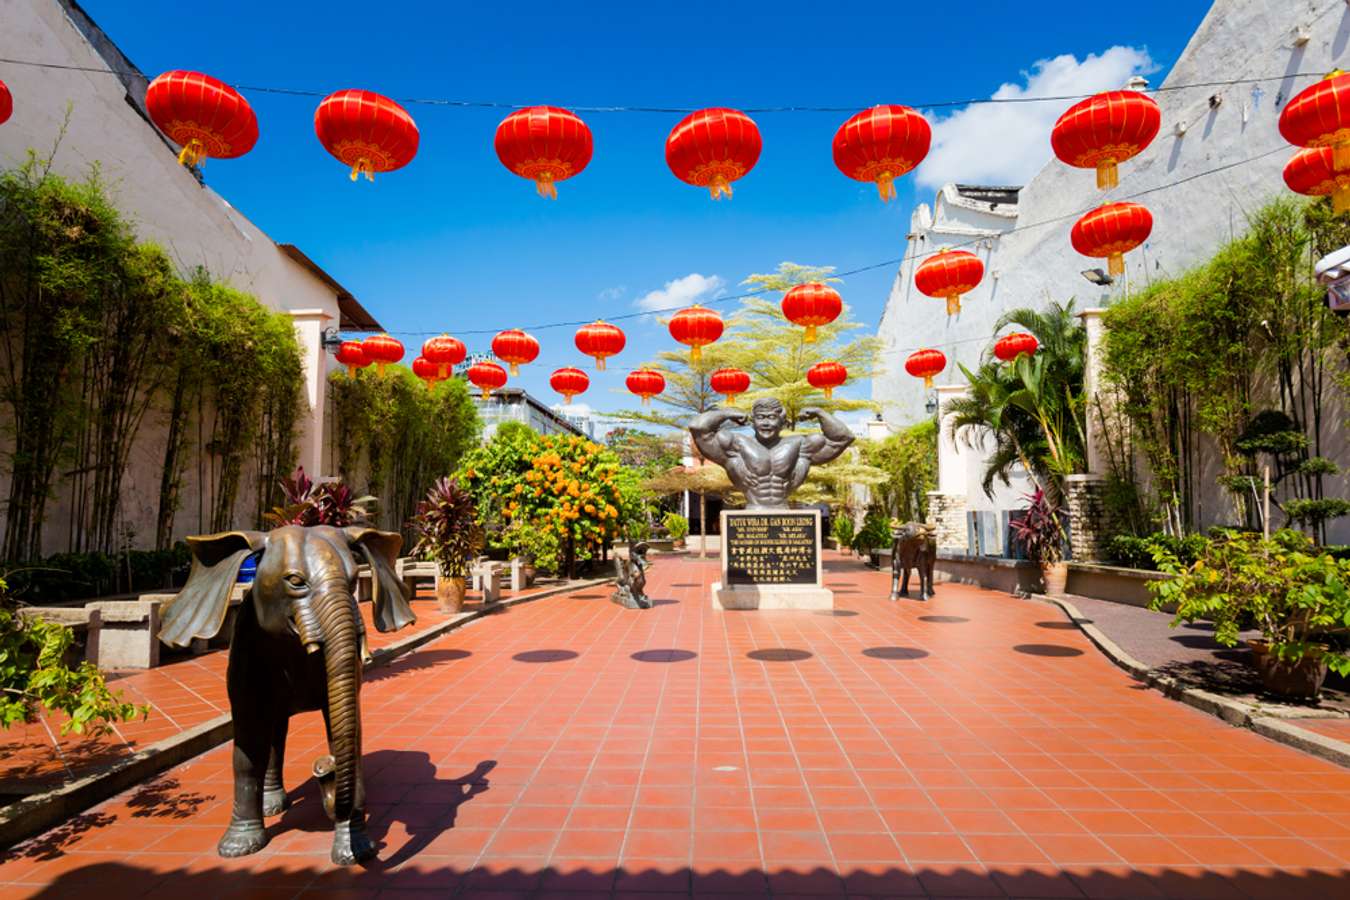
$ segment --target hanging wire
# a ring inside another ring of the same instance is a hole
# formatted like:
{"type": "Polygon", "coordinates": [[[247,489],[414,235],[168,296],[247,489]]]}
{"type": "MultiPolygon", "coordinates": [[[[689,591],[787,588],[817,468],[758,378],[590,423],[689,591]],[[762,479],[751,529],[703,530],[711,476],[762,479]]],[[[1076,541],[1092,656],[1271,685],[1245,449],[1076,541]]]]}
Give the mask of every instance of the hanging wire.
{"type": "MultiPolygon", "coordinates": [[[[916,109],[937,109],[978,105],[995,105],[1077,101],[1093,96],[1095,92],[1084,94],[1067,94],[1043,96],[983,97],[908,103],[916,109]]],[[[1323,77],[1326,72],[1296,72],[1277,75],[1140,88],[1141,93],[1161,94],[1194,89],[1208,89],[1284,81],[1292,78],[1323,77]]],[[[518,110],[538,104],[503,101],[416,97],[392,97],[401,104],[452,108],[518,110]]],[[[557,103],[575,112],[606,113],[686,114],[696,111],[698,107],[627,105],[584,105],[557,103]]],[[[0,57],[0,64],[57,70],[107,74],[147,79],[146,75],[137,69],[121,70],[108,67],[84,66],[0,57]]],[[[785,113],[853,113],[875,104],[860,103],[848,106],[795,105],[739,107],[742,112],[760,114],[785,113]]],[[[240,91],[288,96],[324,98],[331,92],[312,89],[233,83],[232,87],[240,91]]]]}
{"type": "MultiPolygon", "coordinates": [[[[1277,147],[1251,157],[1217,166],[1167,183],[1120,196],[1116,200],[1134,200],[1188,183],[1198,179],[1240,167],[1289,150],[1285,147],[1277,147]]],[[[931,250],[920,251],[843,271],[831,273],[831,277],[844,278],[883,268],[898,266],[911,261],[935,255],[943,250],[957,249],[977,244],[988,236],[979,236],[931,250]]],[[[590,318],[496,328],[457,330],[456,335],[494,335],[508,327],[521,328],[528,331],[542,331],[560,328],[578,327],[595,322],[597,317],[590,318]]],[[[1032,222],[1017,225],[998,234],[998,238],[1075,219],[1100,206],[1095,204],[1090,207],[1032,222]]],[[[688,305],[675,306],[617,314],[606,314],[600,317],[609,322],[630,320],[676,313],[688,305]]],[[[723,305],[776,292],[768,289],[761,288],[741,293],[699,301],[704,306],[723,305]]],[[[443,329],[431,331],[391,331],[390,334],[409,337],[428,337],[445,333],[443,329]]],[[[946,342],[952,344],[988,339],[982,337],[946,342]]]]}

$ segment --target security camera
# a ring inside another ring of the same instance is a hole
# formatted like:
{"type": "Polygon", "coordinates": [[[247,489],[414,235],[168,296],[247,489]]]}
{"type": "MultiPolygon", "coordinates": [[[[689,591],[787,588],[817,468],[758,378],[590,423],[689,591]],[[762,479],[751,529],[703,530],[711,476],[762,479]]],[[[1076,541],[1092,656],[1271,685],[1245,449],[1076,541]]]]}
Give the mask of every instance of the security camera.
{"type": "Polygon", "coordinates": [[[1315,264],[1315,274],[1318,282],[1327,287],[1327,302],[1330,309],[1337,312],[1350,313],[1350,246],[1346,246],[1322,258],[1315,264]]]}

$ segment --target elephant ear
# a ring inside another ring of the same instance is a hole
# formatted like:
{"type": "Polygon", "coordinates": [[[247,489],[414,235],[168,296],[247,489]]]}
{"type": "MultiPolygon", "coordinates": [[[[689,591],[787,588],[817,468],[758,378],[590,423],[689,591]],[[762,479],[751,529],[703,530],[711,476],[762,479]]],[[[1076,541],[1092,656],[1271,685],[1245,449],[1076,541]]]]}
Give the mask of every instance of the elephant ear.
{"type": "Polygon", "coordinates": [[[349,527],[345,529],[350,546],[371,567],[373,592],[373,621],[380,632],[396,631],[414,623],[416,618],[409,604],[409,589],[396,573],[395,566],[403,541],[400,534],[367,528],[349,527]]]}
{"type": "Polygon", "coordinates": [[[160,640],[170,646],[186,646],[195,638],[211,639],[220,631],[224,621],[231,593],[236,582],[239,570],[245,558],[266,546],[266,534],[259,532],[241,532],[235,531],[186,538],[193,559],[190,574],[182,590],[165,605],[161,615],[160,640]]]}

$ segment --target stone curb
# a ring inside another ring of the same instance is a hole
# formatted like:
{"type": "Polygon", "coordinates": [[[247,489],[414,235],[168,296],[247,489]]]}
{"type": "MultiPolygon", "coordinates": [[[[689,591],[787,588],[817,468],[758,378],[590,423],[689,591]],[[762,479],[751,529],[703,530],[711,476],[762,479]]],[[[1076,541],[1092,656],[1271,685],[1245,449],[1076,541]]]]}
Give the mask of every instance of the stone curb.
{"type": "Polygon", "coordinates": [[[1060,608],[1069,618],[1110,661],[1147,685],[1157,689],[1166,696],[1216,717],[1234,726],[1248,728],[1263,736],[1350,769],[1350,744],[1298,727],[1292,720],[1252,714],[1250,707],[1227,697],[1197,688],[1187,686],[1168,676],[1158,673],[1130,655],[1108,637],[1067,600],[1033,593],[1029,598],[1060,608]]]}
{"type": "MultiPolygon", "coordinates": [[[[48,791],[32,795],[0,808],[0,849],[7,849],[21,841],[45,831],[136,784],[232,739],[232,720],[228,713],[147,746],[107,768],[48,791]]],[[[613,581],[612,577],[586,580],[500,601],[489,606],[463,613],[374,651],[368,670],[382,667],[453,630],[508,607],[590,588],[613,581]]]]}

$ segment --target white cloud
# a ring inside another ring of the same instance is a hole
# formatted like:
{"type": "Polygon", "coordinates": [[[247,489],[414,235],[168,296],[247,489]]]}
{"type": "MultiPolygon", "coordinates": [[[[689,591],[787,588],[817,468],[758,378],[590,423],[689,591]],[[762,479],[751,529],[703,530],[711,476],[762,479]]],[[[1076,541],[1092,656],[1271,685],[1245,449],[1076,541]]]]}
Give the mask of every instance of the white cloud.
{"type": "Polygon", "coordinates": [[[685,306],[710,296],[716,296],[723,289],[725,282],[719,275],[707,276],[697,273],[693,273],[667,282],[662,289],[648,292],[634,301],[634,305],[638,310],[649,311],[685,306]]]}
{"type": "MultiPolygon", "coordinates": [[[[933,125],[932,151],[916,172],[917,185],[936,189],[950,182],[992,185],[1024,185],[1051,157],[1050,132],[1056,120],[1075,100],[1022,103],[975,104],[944,117],[928,116],[933,125]]],[[[1074,96],[1121,88],[1130,76],[1158,70],[1145,48],[1114,46],[1099,55],[1090,54],[1080,63],[1071,53],[1037,61],[1029,72],[1022,72],[1024,84],[1004,83],[993,93],[992,99],[1074,96]]]]}
{"type": "Polygon", "coordinates": [[[597,296],[600,300],[607,302],[612,302],[621,299],[627,291],[627,287],[623,285],[618,285],[607,288],[600,291],[597,296]]]}

